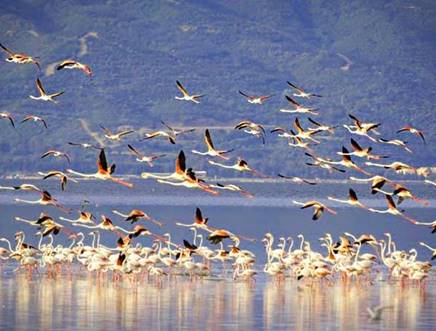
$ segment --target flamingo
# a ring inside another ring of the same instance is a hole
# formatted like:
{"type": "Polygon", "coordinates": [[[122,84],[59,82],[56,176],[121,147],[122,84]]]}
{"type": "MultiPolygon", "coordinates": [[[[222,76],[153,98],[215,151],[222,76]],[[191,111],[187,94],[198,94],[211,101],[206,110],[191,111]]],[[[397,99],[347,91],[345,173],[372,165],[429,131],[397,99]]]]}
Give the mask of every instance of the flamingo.
{"type": "Polygon", "coordinates": [[[359,201],[356,192],[352,189],[350,187],[349,192],[348,199],[346,200],[339,199],[329,196],[327,197],[329,200],[341,203],[359,207],[367,210],[370,209],[359,201]]]}
{"type": "Polygon", "coordinates": [[[92,72],[91,68],[87,65],[74,60],[69,59],[63,61],[59,64],[57,65],[56,70],[71,69],[77,69],[83,71],[88,77],[92,77],[93,72],[92,72]]]}
{"type": "Polygon", "coordinates": [[[168,128],[174,137],[178,137],[177,136],[182,134],[194,132],[195,130],[195,128],[186,129],[182,129],[178,130],[177,129],[170,126],[168,124],[161,120],[161,122],[164,126],[168,128]]]}
{"type": "Polygon", "coordinates": [[[108,139],[114,141],[120,141],[122,138],[124,136],[132,133],[136,131],[132,130],[123,130],[119,132],[115,133],[114,133],[108,129],[101,125],[100,124],[101,129],[105,132],[105,135],[104,136],[108,139]]]}
{"type": "Polygon", "coordinates": [[[12,116],[9,112],[0,112],[0,119],[5,119],[9,120],[10,123],[13,128],[15,128],[14,118],[12,116]]]}
{"type": "Polygon", "coordinates": [[[235,164],[231,166],[215,162],[211,160],[207,161],[211,164],[222,168],[231,169],[241,172],[250,172],[260,177],[266,178],[269,176],[264,175],[261,173],[251,168],[246,161],[240,158],[239,158],[235,164]]]}
{"type": "Polygon", "coordinates": [[[68,162],[70,165],[71,161],[70,157],[67,153],[56,150],[48,150],[48,151],[41,155],[41,159],[42,159],[48,156],[52,156],[56,158],[64,157],[68,162]]]}
{"type": "Polygon", "coordinates": [[[286,95],[285,96],[286,100],[293,106],[293,109],[281,109],[278,111],[285,113],[297,113],[306,114],[319,115],[319,113],[315,110],[317,109],[308,108],[303,106],[299,103],[290,97],[286,95]]]}
{"type": "Polygon", "coordinates": [[[420,137],[425,145],[426,143],[426,141],[423,132],[409,125],[406,126],[398,130],[397,133],[408,132],[415,135],[420,137]]]}
{"type": "Polygon", "coordinates": [[[316,126],[316,128],[308,128],[309,131],[316,131],[314,130],[322,131],[326,131],[330,133],[331,134],[333,134],[335,130],[338,126],[329,126],[318,122],[309,117],[308,120],[310,122],[316,126]]]}
{"type": "Polygon", "coordinates": [[[48,178],[54,177],[58,177],[60,181],[61,189],[63,192],[66,188],[66,186],[69,179],[71,181],[77,183],[79,182],[73,178],[67,176],[64,172],[55,170],[51,171],[47,172],[49,173],[38,172],[39,175],[42,175],[44,180],[48,178]]]}
{"type": "Polygon", "coordinates": [[[41,192],[37,192],[41,195],[40,199],[36,200],[26,200],[18,198],[13,199],[17,202],[25,203],[30,204],[37,204],[46,206],[50,205],[55,207],[69,214],[70,210],[66,208],[57,202],[57,200],[51,196],[51,194],[47,191],[43,191],[41,192]]]}
{"type": "Polygon", "coordinates": [[[379,138],[377,141],[383,143],[397,146],[401,147],[407,151],[407,152],[412,153],[412,150],[407,147],[406,145],[408,142],[397,139],[388,140],[388,139],[379,138]]]}
{"type": "Polygon", "coordinates": [[[3,45],[1,43],[0,46],[8,55],[8,56],[5,60],[8,62],[12,63],[25,64],[34,64],[38,67],[39,71],[41,68],[39,63],[35,58],[25,54],[21,53],[15,53],[3,45]]]}
{"type": "Polygon", "coordinates": [[[314,213],[312,217],[312,220],[316,221],[320,218],[323,212],[326,211],[336,216],[337,212],[327,207],[323,204],[319,202],[314,200],[308,201],[304,203],[293,200],[293,203],[297,205],[301,206],[301,209],[312,207],[314,208],[314,213]]]}
{"type": "Polygon", "coordinates": [[[154,173],[142,172],[141,174],[141,178],[145,179],[150,178],[161,179],[174,180],[178,180],[182,181],[185,179],[186,165],[186,158],[184,153],[182,149],[176,158],[175,163],[175,170],[172,174],[168,175],[162,175],[164,176],[153,174],[154,173]]]}
{"type": "Polygon", "coordinates": [[[302,184],[304,183],[310,185],[317,185],[317,183],[316,182],[312,182],[302,178],[294,176],[288,176],[280,174],[278,174],[278,177],[290,180],[291,181],[294,183],[298,184],[302,184]]]}
{"type": "Polygon", "coordinates": [[[239,130],[243,129],[244,132],[248,134],[253,135],[256,137],[260,137],[262,139],[262,143],[265,144],[265,134],[266,134],[263,126],[259,124],[253,122],[251,121],[245,120],[240,122],[233,128],[239,130]]]}
{"type": "Polygon", "coordinates": [[[82,143],[68,142],[69,145],[74,146],[81,147],[85,149],[89,149],[91,148],[100,150],[102,148],[95,145],[88,143],[82,143]]]}
{"type": "Polygon", "coordinates": [[[46,121],[41,117],[33,115],[28,115],[19,123],[24,123],[28,121],[39,122],[41,122],[47,130],[48,127],[46,121]]]}
{"type": "Polygon", "coordinates": [[[287,84],[297,91],[299,93],[294,93],[293,96],[297,97],[304,98],[308,99],[312,97],[322,97],[322,95],[306,92],[303,89],[288,81],[287,80],[287,84]]]}
{"type": "Polygon", "coordinates": [[[153,155],[147,156],[141,153],[131,145],[129,144],[128,143],[128,147],[132,153],[133,154],[137,157],[136,160],[137,161],[141,163],[145,162],[151,167],[153,167],[153,162],[158,159],[166,156],[166,154],[153,155]]]}
{"type": "Polygon", "coordinates": [[[198,104],[200,98],[206,96],[203,94],[196,94],[190,95],[183,85],[177,79],[176,84],[179,91],[184,95],[181,97],[176,96],[175,99],[180,100],[190,101],[198,104]]]}
{"type": "Polygon", "coordinates": [[[205,130],[204,139],[205,143],[208,149],[206,152],[201,152],[196,150],[192,150],[192,153],[205,156],[218,157],[219,157],[226,160],[230,159],[224,154],[227,154],[233,151],[233,149],[227,150],[219,150],[215,149],[214,145],[211,138],[210,133],[208,129],[205,130]]]}
{"type": "Polygon", "coordinates": [[[416,220],[402,213],[404,212],[404,211],[397,208],[391,196],[387,195],[385,195],[388,207],[386,210],[379,210],[371,208],[368,208],[369,211],[382,214],[389,214],[402,217],[413,224],[416,224],[417,222],[416,220]]]}
{"type": "Polygon", "coordinates": [[[155,220],[145,213],[144,211],[136,209],[132,209],[128,214],[122,213],[116,210],[112,210],[113,213],[117,215],[125,218],[124,221],[129,222],[133,224],[141,219],[148,221],[150,221],[160,227],[164,226],[163,225],[162,223],[155,220]]]}
{"type": "Polygon", "coordinates": [[[342,152],[337,152],[338,155],[349,155],[349,156],[353,155],[357,157],[369,159],[368,160],[374,159],[375,160],[379,160],[383,158],[388,158],[388,156],[377,155],[371,154],[372,148],[373,147],[363,148],[352,138],[351,139],[351,144],[354,151],[346,153],[342,152]]]}
{"type": "Polygon", "coordinates": [[[39,78],[37,78],[36,82],[36,86],[38,91],[40,95],[39,96],[35,96],[31,95],[29,97],[34,100],[50,101],[56,104],[59,103],[54,99],[57,97],[65,93],[63,92],[65,91],[58,92],[51,94],[47,94],[43,87],[41,82],[39,78]]]}
{"type": "Polygon", "coordinates": [[[251,104],[262,104],[267,100],[273,96],[274,96],[274,94],[268,95],[254,96],[256,95],[248,95],[240,90],[238,92],[247,99],[247,102],[251,104]]]}
{"type": "Polygon", "coordinates": [[[216,183],[216,185],[210,185],[211,188],[215,188],[218,189],[231,191],[240,193],[244,196],[248,197],[249,198],[253,198],[254,196],[248,191],[234,184],[226,184],[216,183]]]}
{"type": "Polygon", "coordinates": [[[213,195],[217,195],[220,193],[210,188],[210,186],[202,182],[204,182],[204,181],[196,177],[195,173],[194,172],[190,167],[189,169],[187,169],[183,176],[184,177],[182,181],[180,182],[175,182],[163,179],[157,179],[158,182],[163,184],[167,184],[173,186],[182,186],[188,188],[195,189],[199,189],[213,195]]]}
{"type": "Polygon", "coordinates": [[[132,188],[133,184],[129,183],[118,178],[111,177],[115,170],[115,164],[109,165],[107,161],[104,149],[101,149],[98,160],[97,161],[97,165],[98,169],[96,173],[86,174],[75,171],[71,169],[67,169],[67,172],[81,177],[88,178],[93,178],[101,180],[109,180],[127,187],[132,188]]]}

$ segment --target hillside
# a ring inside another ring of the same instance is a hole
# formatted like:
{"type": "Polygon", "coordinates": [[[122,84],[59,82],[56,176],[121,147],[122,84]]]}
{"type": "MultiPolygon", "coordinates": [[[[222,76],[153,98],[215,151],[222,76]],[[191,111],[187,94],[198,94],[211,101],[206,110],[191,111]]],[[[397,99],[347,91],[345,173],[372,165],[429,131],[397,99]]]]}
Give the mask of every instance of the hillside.
{"type": "MultiPolygon", "coordinates": [[[[138,165],[126,146],[129,142],[145,153],[165,152],[169,158],[156,163],[153,171],[171,171],[175,154],[181,149],[187,151],[189,164],[217,175],[233,175],[230,171],[209,167],[205,159],[188,153],[192,149],[204,150],[202,127],[231,127],[245,118],[268,126],[290,127],[295,116],[277,111],[288,106],[283,95],[292,93],[285,81],[291,81],[324,96],[304,103],[319,108],[318,121],[329,124],[351,123],[346,114],[351,113],[367,121],[381,122],[382,137],[406,139],[415,154],[408,154],[398,147],[375,144],[374,151],[417,166],[435,166],[436,123],[435,118],[436,84],[436,7],[433,1],[303,1],[210,1],[197,0],[139,1],[10,1],[0,3],[0,42],[13,50],[39,57],[44,70],[39,73],[35,66],[0,62],[0,111],[10,111],[18,122],[27,114],[37,114],[47,119],[49,130],[44,130],[36,123],[17,124],[15,131],[4,119],[0,123],[0,173],[34,173],[39,170],[61,169],[67,166],[63,161],[40,159],[40,155],[51,147],[72,154],[72,168],[89,171],[95,168],[96,152],[77,149],[67,145],[68,141],[95,142],[83,124],[103,138],[99,123],[113,130],[129,127],[140,131],[117,144],[106,143],[110,160],[117,163],[118,173],[138,174],[147,167],[138,165]],[[181,136],[176,145],[171,145],[165,140],[138,141],[147,130],[161,128],[161,119],[175,127],[198,127],[197,133],[181,136]],[[35,80],[38,74],[48,92],[65,90],[57,105],[31,100],[28,95],[36,93],[35,80]],[[74,58],[93,67],[94,75],[90,80],[81,71],[55,71],[53,65],[66,58],[74,58]],[[199,105],[175,100],[177,79],[183,82],[189,91],[207,94],[199,105]],[[239,94],[238,89],[254,94],[275,94],[265,105],[251,105],[239,94]],[[405,124],[412,124],[425,132],[428,144],[424,146],[418,137],[394,133],[405,124]]],[[[210,130],[218,148],[234,148],[233,157],[242,156],[255,168],[272,176],[278,172],[295,175],[329,177],[328,172],[304,166],[308,160],[301,150],[289,147],[284,140],[268,133],[265,146],[254,137],[231,129],[210,130]]],[[[314,149],[321,155],[337,159],[342,144],[349,146],[350,135],[341,127],[314,149]]],[[[370,140],[356,138],[362,146],[369,146],[370,140]]],[[[299,118],[307,126],[306,115],[299,118]]]]}

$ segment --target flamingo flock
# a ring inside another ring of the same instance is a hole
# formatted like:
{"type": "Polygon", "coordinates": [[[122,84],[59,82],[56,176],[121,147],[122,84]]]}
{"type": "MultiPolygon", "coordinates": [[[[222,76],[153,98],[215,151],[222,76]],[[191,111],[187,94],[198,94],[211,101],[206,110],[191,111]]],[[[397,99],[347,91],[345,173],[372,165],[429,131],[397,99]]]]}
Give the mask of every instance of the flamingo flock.
{"type": "MultiPolygon", "coordinates": [[[[0,238],[0,258],[3,263],[10,262],[15,263],[17,272],[25,272],[30,276],[43,270],[55,278],[63,273],[86,272],[98,278],[110,274],[116,282],[125,277],[133,281],[152,279],[158,282],[175,277],[188,277],[192,280],[219,275],[240,281],[253,282],[256,275],[263,272],[277,281],[359,281],[371,283],[382,277],[420,284],[429,276],[431,266],[430,262],[417,260],[417,249],[398,250],[390,234],[378,239],[369,233],[358,236],[346,232],[336,240],[328,233],[320,238],[321,250],[317,252],[301,233],[297,237],[300,241],[298,248],[291,237],[280,237],[277,245],[271,233],[267,233],[261,241],[265,246],[264,267],[259,269],[259,257],[249,250],[240,247],[243,242],[255,242],[255,238],[250,238],[230,230],[211,225],[208,218],[197,207],[193,223],[176,222],[176,226],[188,228],[193,233],[191,238],[178,243],[172,241],[170,232],[159,234],[167,225],[139,209],[124,211],[112,210],[113,215],[100,215],[100,222],[88,211],[79,209],[77,219],[61,216],[58,220],[42,212],[34,221],[15,216],[14,221],[25,223],[29,229],[36,228],[37,244],[32,245],[27,242],[24,230],[16,233],[14,239],[0,238]],[[101,230],[113,235],[113,240],[105,245],[101,241],[101,230]],[[57,236],[64,236],[71,242],[67,245],[63,245],[57,236]]],[[[435,221],[418,221],[399,206],[405,200],[427,206],[429,202],[418,197],[402,183],[375,173],[378,169],[391,174],[424,177],[424,184],[436,185],[428,177],[430,173],[429,167],[418,167],[399,161],[379,163],[390,156],[372,153],[381,144],[399,147],[409,153],[413,152],[404,140],[382,138],[381,123],[361,120],[351,113],[348,117],[353,123],[324,124],[307,116],[322,117],[322,111],[304,103],[324,96],[308,91],[287,80],[287,90],[283,99],[292,109],[282,108],[277,112],[294,116],[291,129],[276,126],[268,133],[275,133],[289,145],[302,150],[302,157],[308,157],[307,165],[342,174],[358,172],[362,177],[348,176],[348,180],[367,184],[370,194],[384,197],[388,209],[372,209],[360,201],[354,188],[349,188],[347,198],[328,196],[325,203],[315,200],[303,201],[289,200],[303,209],[313,208],[312,220],[320,222],[324,211],[335,216],[338,212],[329,203],[343,204],[364,210],[369,213],[389,214],[414,226],[428,226],[434,234],[436,228],[435,221]],[[350,135],[351,152],[347,146],[338,146],[339,161],[324,155],[322,146],[342,129],[342,133],[350,135]]],[[[80,179],[102,180],[131,189],[135,186],[119,176],[115,177],[116,165],[108,162],[107,154],[110,148],[86,142],[69,142],[64,145],[98,151],[96,172],[84,173],[78,171],[69,153],[52,148],[40,156],[45,161],[48,157],[65,160],[68,164],[68,169],[37,173],[44,179],[59,178],[61,191],[67,191],[67,181],[80,185],[80,179]]],[[[174,162],[174,173],[162,174],[143,171],[140,178],[178,189],[195,189],[215,197],[223,193],[238,194],[245,198],[255,199],[255,195],[239,185],[208,182],[209,178],[200,176],[192,164],[187,165],[187,156],[181,148],[174,162]]],[[[264,174],[251,166],[251,162],[237,154],[230,141],[220,142],[227,149],[217,149],[212,139],[212,130],[206,127],[204,133],[205,151],[191,150],[192,154],[207,158],[209,165],[225,169],[230,173],[245,173],[264,179],[278,177],[296,184],[315,186],[317,182],[293,176],[264,174]]],[[[68,215],[76,210],[64,207],[49,191],[26,183],[11,187],[0,187],[0,190],[21,190],[40,195],[38,200],[15,198],[16,203],[55,207],[68,215]]],[[[172,145],[178,144],[177,135],[194,133],[195,129],[176,129],[161,121],[164,129],[145,133],[137,142],[147,142],[155,138],[164,138],[172,145]]],[[[141,166],[153,167],[154,162],[163,162],[168,155],[163,153],[145,154],[128,142],[125,147],[141,166]]],[[[130,128],[113,131],[100,124],[104,141],[120,144],[136,136],[140,131],[130,128]]],[[[266,144],[267,133],[264,124],[240,119],[234,129],[261,139],[266,144]]],[[[40,71],[41,61],[35,57],[15,52],[0,44],[7,57],[6,62],[17,64],[35,64],[40,71]]],[[[49,101],[56,104],[62,100],[63,91],[48,94],[38,76],[35,83],[39,96],[29,95],[34,101],[49,101]]],[[[175,100],[193,103],[195,107],[205,100],[206,94],[191,94],[178,79],[175,86],[182,95],[175,96],[175,100]]],[[[59,61],[56,70],[75,69],[83,72],[88,78],[96,79],[90,66],[72,59],[59,61]]],[[[277,93],[254,95],[238,90],[248,103],[262,107],[277,93]]],[[[423,131],[405,123],[395,134],[405,138],[406,134],[420,138],[423,144],[427,144],[423,131]]],[[[29,114],[19,123],[34,122],[48,130],[48,122],[40,116],[29,114]]],[[[15,115],[5,111],[0,116],[13,130],[16,126],[15,115]]],[[[436,258],[436,249],[427,243],[420,242],[421,246],[430,251],[432,260],[436,258]]],[[[213,137],[223,138],[213,131],[213,137]]]]}

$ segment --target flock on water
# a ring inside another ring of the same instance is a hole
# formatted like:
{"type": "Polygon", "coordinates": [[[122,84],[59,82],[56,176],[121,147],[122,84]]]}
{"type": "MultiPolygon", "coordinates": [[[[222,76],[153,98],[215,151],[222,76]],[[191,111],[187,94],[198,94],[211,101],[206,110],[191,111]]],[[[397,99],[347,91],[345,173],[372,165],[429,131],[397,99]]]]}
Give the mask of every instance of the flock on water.
{"type": "MultiPolygon", "coordinates": [[[[0,238],[0,262],[15,261],[17,271],[27,272],[29,276],[44,268],[51,277],[78,270],[100,277],[110,274],[115,281],[123,277],[138,281],[148,278],[161,282],[164,277],[187,277],[197,279],[221,273],[225,276],[231,273],[233,279],[251,282],[260,271],[280,282],[287,277],[299,281],[311,280],[330,281],[335,280],[369,282],[383,277],[419,284],[428,277],[431,267],[430,262],[418,260],[416,248],[406,251],[397,247],[389,232],[382,239],[368,233],[357,236],[347,232],[337,238],[327,233],[319,239],[322,249],[317,252],[301,233],[295,238],[283,236],[277,240],[268,232],[261,241],[265,249],[266,262],[263,269],[259,269],[254,252],[241,248],[243,241],[255,242],[255,239],[218,227],[197,207],[192,222],[177,222],[175,226],[188,228],[193,233],[180,243],[173,242],[170,233],[159,234],[166,225],[139,209],[128,211],[113,210],[111,215],[100,215],[100,220],[85,208],[74,210],[62,205],[51,193],[32,184],[23,183],[0,189],[25,191],[40,196],[35,200],[16,198],[16,202],[57,208],[67,215],[78,213],[77,218],[63,217],[56,219],[43,212],[32,220],[16,216],[14,220],[23,223],[23,230],[16,233],[14,238],[0,238]],[[106,245],[100,242],[100,231],[113,233],[113,242],[106,245]],[[40,241],[33,246],[26,242],[25,230],[37,235],[40,241]],[[56,236],[64,236],[71,242],[67,245],[55,244],[56,236]],[[143,237],[152,238],[151,245],[144,245],[143,237]],[[122,227],[111,220],[117,218],[122,227]]],[[[373,173],[378,169],[402,175],[411,174],[424,178],[423,183],[434,186],[435,182],[427,178],[430,174],[429,167],[416,167],[397,161],[381,163],[390,156],[373,153],[373,148],[379,144],[388,144],[402,149],[408,153],[413,153],[402,137],[415,135],[426,145],[425,134],[410,124],[398,129],[396,139],[382,139],[380,131],[381,123],[364,121],[349,113],[349,123],[331,125],[314,118],[321,117],[322,111],[303,104],[309,100],[323,96],[304,89],[288,81],[288,86],[292,91],[285,96],[286,107],[278,111],[294,115],[292,128],[273,127],[270,133],[287,142],[289,146],[301,149],[307,159],[306,165],[340,173],[357,172],[360,177],[350,176],[350,182],[367,183],[370,192],[386,201],[387,209],[374,209],[361,202],[355,190],[350,187],[348,197],[328,196],[325,204],[315,200],[291,202],[303,209],[313,209],[312,220],[319,221],[324,212],[334,215],[338,213],[329,203],[342,204],[363,209],[370,213],[389,214],[409,222],[414,226],[426,226],[436,234],[436,221],[430,222],[418,221],[398,206],[406,199],[425,206],[429,204],[398,181],[373,173]],[[343,146],[334,159],[320,156],[315,149],[324,143],[320,137],[332,136],[342,128],[350,135],[350,148],[343,146]]],[[[135,186],[125,179],[115,176],[116,165],[109,162],[105,149],[98,144],[68,141],[64,145],[96,151],[97,168],[85,173],[74,170],[74,161],[67,152],[51,149],[41,155],[41,159],[50,158],[65,159],[68,169],[38,172],[42,179],[55,178],[59,180],[61,190],[67,190],[67,182],[79,183],[79,177],[113,182],[131,189],[135,186]]],[[[154,180],[162,184],[200,190],[215,197],[229,190],[249,199],[254,198],[252,193],[235,184],[211,183],[203,179],[189,162],[184,150],[180,150],[174,161],[174,172],[167,174],[142,171],[141,178],[154,180]]],[[[213,139],[217,134],[206,128],[204,134],[205,150],[191,150],[192,154],[208,158],[208,164],[235,172],[245,172],[259,178],[273,178],[253,168],[245,159],[232,157],[233,148],[215,145],[213,139]]],[[[176,129],[161,121],[162,129],[147,133],[140,141],[163,138],[171,144],[177,144],[177,136],[191,134],[195,129],[176,129]]],[[[131,142],[125,146],[137,162],[152,168],[155,162],[162,162],[167,155],[160,153],[147,155],[131,142]]],[[[266,131],[264,125],[243,119],[233,129],[255,137],[265,144],[266,131]]],[[[41,65],[39,58],[15,52],[0,43],[7,57],[5,61],[18,64],[34,64],[40,71],[41,65]]],[[[36,81],[37,96],[29,95],[32,100],[61,103],[63,91],[48,93],[38,77],[36,81]]],[[[176,86],[180,93],[174,99],[199,104],[207,94],[199,93],[193,94],[177,79],[176,86]]],[[[56,66],[57,70],[79,70],[89,77],[94,77],[90,66],[67,58],[56,66]]],[[[109,141],[122,141],[136,131],[132,130],[113,131],[100,124],[104,137],[109,141]]],[[[239,94],[250,104],[262,106],[276,94],[256,95],[239,90],[239,94]]],[[[279,173],[278,177],[300,185],[318,185],[316,181],[279,173]]],[[[20,124],[33,121],[47,129],[49,124],[43,117],[32,114],[23,118],[20,124]]],[[[0,119],[6,119],[14,129],[16,122],[13,114],[1,111],[0,119]]],[[[421,241],[420,244],[431,252],[430,259],[436,259],[436,249],[421,241]]],[[[370,313],[376,317],[381,313],[380,309],[370,313]]]]}

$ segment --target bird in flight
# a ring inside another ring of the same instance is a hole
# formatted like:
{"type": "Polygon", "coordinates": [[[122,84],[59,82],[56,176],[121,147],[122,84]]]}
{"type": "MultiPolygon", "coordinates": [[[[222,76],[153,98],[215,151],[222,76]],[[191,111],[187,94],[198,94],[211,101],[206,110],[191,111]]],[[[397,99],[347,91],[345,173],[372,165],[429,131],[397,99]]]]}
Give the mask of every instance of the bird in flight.
{"type": "Polygon", "coordinates": [[[301,206],[301,209],[312,207],[314,208],[314,213],[312,217],[312,220],[316,221],[320,218],[323,212],[326,211],[336,216],[337,212],[327,207],[323,204],[319,202],[314,200],[308,201],[304,203],[293,200],[293,203],[297,205],[301,206]]]}
{"type": "Polygon", "coordinates": [[[278,177],[290,180],[291,181],[294,183],[298,184],[302,184],[304,183],[310,185],[317,185],[317,183],[315,182],[311,182],[305,179],[299,177],[291,176],[287,176],[280,174],[278,174],[278,177]]]}
{"type": "Polygon", "coordinates": [[[180,100],[190,101],[198,104],[201,97],[205,96],[205,94],[196,94],[190,95],[182,84],[177,79],[176,83],[178,88],[183,95],[182,97],[176,96],[175,99],[180,100]]]}
{"type": "Polygon", "coordinates": [[[238,92],[247,99],[247,102],[253,104],[262,104],[267,100],[273,96],[273,94],[269,95],[256,96],[254,95],[248,95],[245,93],[239,90],[238,92]]]}
{"type": "Polygon", "coordinates": [[[102,148],[95,145],[88,143],[82,143],[68,142],[69,145],[74,146],[81,147],[85,149],[89,149],[91,148],[96,149],[100,149],[102,148]]]}
{"type": "Polygon", "coordinates": [[[75,179],[68,177],[65,173],[61,171],[53,170],[54,171],[50,171],[47,173],[38,172],[38,174],[42,175],[44,180],[48,178],[54,177],[58,177],[60,181],[61,189],[63,192],[66,188],[66,187],[68,180],[71,180],[72,182],[79,183],[75,179]]]}
{"type": "Polygon", "coordinates": [[[28,63],[34,64],[39,68],[37,69],[41,69],[39,62],[32,57],[28,55],[20,53],[15,53],[3,45],[1,43],[0,46],[8,55],[6,59],[7,62],[22,64],[30,64],[28,63]]]}
{"type": "Polygon", "coordinates": [[[183,129],[177,130],[177,129],[170,126],[168,124],[163,121],[161,121],[162,124],[169,129],[174,137],[178,137],[176,136],[187,133],[194,132],[195,130],[195,128],[187,129],[183,129]]]}
{"type": "Polygon", "coordinates": [[[48,151],[43,154],[42,153],[41,159],[46,157],[48,156],[52,156],[57,158],[64,157],[68,162],[70,165],[71,161],[70,157],[67,153],[56,150],[48,150],[48,151]]]}
{"type": "Polygon", "coordinates": [[[383,143],[397,146],[401,147],[407,151],[407,152],[412,153],[412,149],[411,151],[407,146],[407,144],[408,142],[397,139],[392,139],[390,140],[382,138],[379,138],[377,141],[381,143],[383,143]]]}
{"type": "Polygon", "coordinates": [[[33,115],[28,115],[19,123],[23,123],[29,121],[37,122],[41,122],[47,130],[48,127],[46,121],[41,117],[33,115]]]}
{"type": "Polygon", "coordinates": [[[77,69],[83,71],[87,76],[92,77],[93,72],[89,66],[85,64],[83,64],[74,60],[63,60],[56,68],[57,70],[68,69],[77,69]]]}
{"type": "Polygon", "coordinates": [[[0,117],[1,119],[5,119],[9,120],[9,121],[13,128],[15,128],[15,125],[14,120],[12,116],[9,112],[0,112],[0,117]]]}
{"type": "Polygon", "coordinates": [[[56,104],[59,103],[54,99],[57,97],[63,94],[65,92],[63,91],[51,94],[47,94],[43,87],[41,82],[39,78],[37,78],[36,82],[36,86],[38,91],[40,95],[39,96],[35,96],[31,95],[29,97],[34,100],[50,101],[56,104]]]}
{"type": "Polygon", "coordinates": [[[422,140],[425,145],[426,143],[426,141],[423,132],[409,125],[407,126],[406,126],[397,131],[397,133],[408,132],[417,136],[419,136],[422,140]]]}
{"type": "Polygon", "coordinates": [[[100,125],[101,129],[105,132],[104,136],[108,139],[114,141],[120,141],[123,136],[130,134],[136,131],[132,130],[125,130],[115,133],[113,133],[108,129],[100,125]]]}
{"type": "Polygon", "coordinates": [[[211,138],[210,133],[208,129],[206,129],[205,132],[204,136],[204,140],[208,150],[205,152],[201,152],[196,150],[192,150],[192,153],[205,156],[218,157],[219,157],[226,160],[230,159],[224,154],[227,154],[233,151],[233,149],[227,150],[219,150],[215,149],[214,145],[211,138]]]}
{"type": "Polygon", "coordinates": [[[99,156],[97,160],[97,165],[98,169],[96,173],[86,174],[75,171],[71,169],[67,169],[67,172],[81,177],[88,178],[93,178],[103,180],[109,180],[127,187],[132,188],[133,184],[122,180],[118,178],[115,178],[111,175],[114,173],[116,166],[115,164],[109,165],[107,161],[104,149],[101,149],[99,156]]]}
{"type": "Polygon", "coordinates": [[[373,159],[375,160],[379,160],[383,158],[388,158],[388,156],[376,155],[371,153],[373,147],[363,148],[352,138],[351,139],[351,145],[354,151],[352,152],[344,153],[346,152],[337,152],[338,155],[346,155],[351,156],[351,155],[362,158],[365,158],[369,160],[373,159]]]}
{"type": "Polygon", "coordinates": [[[297,93],[294,93],[293,96],[302,98],[306,98],[308,99],[312,97],[322,97],[322,95],[306,92],[306,91],[292,83],[288,81],[287,80],[287,84],[297,91],[297,93]]]}
{"type": "Polygon", "coordinates": [[[278,111],[285,113],[297,113],[306,114],[308,113],[314,115],[319,115],[319,113],[315,110],[317,109],[308,108],[303,106],[299,103],[290,97],[286,95],[285,96],[286,100],[293,106],[293,109],[281,109],[278,111]]]}
{"type": "Polygon", "coordinates": [[[264,127],[260,124],[258,124],[248,120],[245,120],[240,122],[233,128],[238,130],[242,130],[246,133],[262,139],[263,144],[265,144],[265,131],[264,127]]]}
{"type": "Polygon", "coordinates": [[[129,144],[128,143],[128,147],[133,154],[138,158],[135,159],[139,162],[145,162],[151,167],[153,167],[153,162],[157,159],[166,156],[166,154],[153,155],[147,156],[141,153],[131,145],[129,144]]]}

